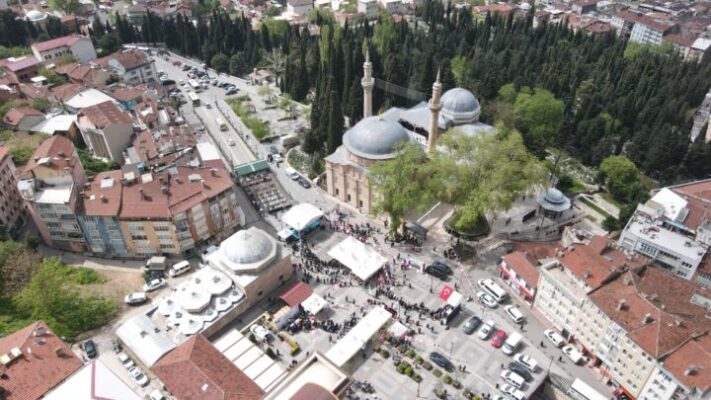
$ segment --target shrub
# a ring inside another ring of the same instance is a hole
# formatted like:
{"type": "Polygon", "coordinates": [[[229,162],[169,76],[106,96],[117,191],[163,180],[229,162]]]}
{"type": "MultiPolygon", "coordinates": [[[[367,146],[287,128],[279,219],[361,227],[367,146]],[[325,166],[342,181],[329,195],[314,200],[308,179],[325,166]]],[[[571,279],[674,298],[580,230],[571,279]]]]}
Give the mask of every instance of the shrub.
{"type": "Polygon", "coordinates": [[[433,367],[431,363],[427,361],[425,361],[422,363],[422,367],[426,370],[428,371],[432,370],[433,367]]]}
{"type": "Polygon", "coordinates": [[[408,348],[409,347],[405,344],[403,344],[399,346],[398,349],[401,353],[403,353],[407,352],[408,348]]]}
{"type": "Polygon", "coordinates": [[[451,384],[452,384],[453,387],[457,389],[461,389],[462,387],[462,386],[461,382],[457,380],[453,380],[451,384]]]}
{"type": "Polygon", "coordinates": [[[406,375],[411,377],[412,376],[414,371],[413,370],[411,366],[409,366],[405,369],[405,373],[406,375]]]}
{"type": "Polygon", "coordinates": [[[422,381],[422,379],[421,375],[417,374],[418,373],[413,373],[411,376],[411,377],[414,381],[418,383],[422,381]]]}
{"type": "Polygon", "coordinates": [[[443,378],[443,381],[447,384],[451,384],[453,380],[451,376],[449,374],[445,374],[443,378]]]}
{"type": "Polygon", "coordinates": [[[418,354],[415,358],[415,362],[418,364],[422,364],[424,361],[424,359],[419,355],[418,354]]]}
{"type": "Polygon", "coordinates": [[[442,376],[442,371],[438,369],[434,369],[432,372],[434,376],[439,378],[440,377],[442,376]]]}
{"type": "Polygon", "coordinates": [[[470,398],[472,394],[470,390],[468,389],[464,389],[462,392],[462,396],[468,399],[470,398]]]}
{"type": "Polygon", "coordinates": [[[437,388],[436,390],[435,388],[435,394],[438,398],[443,399],[447,398],[446,397],[446,393],[445,389],[441,388],[437,388]]]}
{"type": "Polygon", "coordinates": [[[271,347],[268,347],[265,352],[267,356],[268,356],[273,359],[277,356],[276,355],[272,349],[271,347]]]}
{"type": "Polygon", "coordinates": [[[381,349],[380,351],[380,355],[384,358],[386,359],[389,358],[390,354],[389,353],[386,349],[381,349]]]}
{"type": "Polygon", "coordinates": [[[257,343],[256,338],[254,334],[250,333],[250,336],[249,334],[248,339],[253,343],[257,343]]]}
{"type": "Polygon", "coordinates": [[[398,373],[403,374],[405,373],[405,367],[401,362],[397,367],[396,369],[398,373]]]}
{"type": "Polygon", "coordinates": [[[409,349],[406,353],[405,356],[408,358],[413,358],[417,355],[416,354],[413,349],[409,349]]]}

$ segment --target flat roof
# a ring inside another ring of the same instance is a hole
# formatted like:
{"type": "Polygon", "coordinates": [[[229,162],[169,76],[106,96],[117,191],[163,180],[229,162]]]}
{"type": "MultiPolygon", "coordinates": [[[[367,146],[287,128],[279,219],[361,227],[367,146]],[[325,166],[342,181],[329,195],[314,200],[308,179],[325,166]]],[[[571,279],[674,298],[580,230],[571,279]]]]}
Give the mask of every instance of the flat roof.
{"type": "Polygon", "coordinates": [[[72,187],[70,184],[69,186],[57,188],[47,188],[43,189],[38,192],[36,197],[35,202],[39,203],[50,204],[68,204],[71,197],[72,187]]]}
{"type": "Polygon", "coordinates": [[[332,248],[328,253],[328,255],[350,269],[352,273],[365,282],[371,277],[387,263],[387,259],[368,246],[354,238],[350,236],[332,248]]]}
{"type": "Polygon", "coordinates": [[[376,306],[354,327],[341,339],[332,347],[328,351],[325,356],[339,367],[343,367],[388,321],[392,319],[392,314],[381,306],[376,306]]]}
{"type": "Polygon", "coordinates": [[[63,383],[43,397],[46,400],[64,400],[68,399],[79,400],[110,399],[133,400],[143,400],[130,387],[99,359],[95,359],[69,378],[63,383]]]}
{"type": "Polygon", "coordinates": [[[333,394],[341,388],[344,382],[348,380],[348,376],[339,368],[318,351],[309,358],[305,360],[272,391],[265,398],[265,400],[291,400],[295,394],[304,387],[310,384],[315,384],[333,394]]]}
{"type": "Polygon", "coordinates": [[[660,227],[653,223],[641,220],[641,217],[635,217],[629,224],[626,230],[638,237],[656,246],[681,255],[685,258],[701,262],[707,248],[690,238],[681,234],[670,231],[660,227]]]}
{"type": "Polygon", "coordinates": [[[269,163],[265,160],[256,160],[250,162],[238,165],[234,167],[235,173],[239,176],[245,176],[257,172],[264,170],[269,170],[269,163]]]}
{"type": "Polygon", "coordinates": [[[197,150],[202,161],[215,160],[219,160],[220,158],[219,153],[216,147],[212,143],[206,142],[196,143],[197,150]]]}

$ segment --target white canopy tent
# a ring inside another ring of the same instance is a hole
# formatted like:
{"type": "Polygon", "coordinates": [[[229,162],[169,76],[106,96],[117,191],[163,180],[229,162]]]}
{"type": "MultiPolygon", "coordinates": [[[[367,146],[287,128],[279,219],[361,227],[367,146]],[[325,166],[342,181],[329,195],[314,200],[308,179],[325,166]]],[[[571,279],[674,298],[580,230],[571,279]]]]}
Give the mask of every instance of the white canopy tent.
{"type": "Polygon", "coordinates": [[[354,238],[350,236],[328,251],[328,255],[348,268],[361,280],[366,281],[378,271],[387,263],[387,259],[368,246],[354,238]]]}
{"type": "Polygon", "coordinates": [[[317,315],[321,311],[327,306],[327,301],[322,297],[316,293],[313,293],[301,303],[301,307],[305,310],[313,315],[317,315]]]}
{"type": "Polygon", "coordinates": [[[308,227],[316,221],[324,216],[324,213],[314,206],[307,203],[303,203],[293,207],[282,216],[282,221],[295,230],[299,232],[308,227]]]}
{"type": "Polygon", "coordinates": [[[368,342],[388,321],[392,319],[392,314],[381,306],[377,306],[372,310],[354,327],[327,352],[325,356],[338,366],[343,367],[359,350],[365,346],[368,342]]]}

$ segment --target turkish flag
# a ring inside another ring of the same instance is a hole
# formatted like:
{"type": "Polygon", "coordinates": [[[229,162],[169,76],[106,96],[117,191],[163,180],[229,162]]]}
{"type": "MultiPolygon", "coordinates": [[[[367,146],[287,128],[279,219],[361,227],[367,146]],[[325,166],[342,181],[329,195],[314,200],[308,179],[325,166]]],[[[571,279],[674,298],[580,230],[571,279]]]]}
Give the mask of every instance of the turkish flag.
{"type": "Polygon", "coordinates": [[[455,291],[451,286],[445,285],[442,289],[439,294],[439,299],[440,297],[443,301],[447,301],[448,299],[455,291]]]}

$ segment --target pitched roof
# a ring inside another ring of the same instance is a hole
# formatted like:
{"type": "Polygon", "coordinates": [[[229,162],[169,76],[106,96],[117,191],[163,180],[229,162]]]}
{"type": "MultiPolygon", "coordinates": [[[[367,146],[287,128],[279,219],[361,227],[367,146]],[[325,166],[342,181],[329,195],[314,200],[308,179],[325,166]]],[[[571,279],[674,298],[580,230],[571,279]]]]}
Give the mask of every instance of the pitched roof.
{"type": "Polygon", "coordinates": [[[6,376],[0,380],[7,400],[33,400],[38,399],[73,373],[82,367],[82,363],[64,342],[56,336],[43,321],[38,321],[12,334],[0,339],[0,356],[9,353],[13,348],[17,348],[22,352],[21,356],[7,365],[4,372],[6,376]]]}
{"type": "Polygon", "coordinates": [[[668,357],[664,359],[664,368],[673,375],[684,385],[690,390],[697,387],[701,393],[705,393],[711,390],[711,334],[707,333],[705,335],[689,340],[668,357]]]}
{"type": "Polygon", "coordinates": [[[119,87],[107,94],[111,95],[110,96],[119,101],[126,102],[142,97],[143,91],[130,87],[119,87]]]}
{"type": "Polygon", "coordinates": [[[65,167],[70,166],[70,162],[66,160],[72,156],[76,150],[71,140],[61,135],[55,135],[42,142],[24,168],[24,172],[29,172],[38,165],[38,161],[44,159],[50,159],[40,165],[57,170],[61,170],[65,167]]]}
{"type": "Polygon", "coordinates": [[[82,109],[78,115],[79,121],[83,117],[87,118],[96,128],[101,129],[113,124],[131,124],[133,121],[130,115],[124,112],[110,100],[102,103],[82,109]]]}
{"type": "Polygon", "coordinates": [[[533,287],[536,287],[540,276],[540,271],[537,265],[537,261],[528,253],[519,251],[515,251],[504,256],[502,258],[506,265],[515,271],[517,276],[521,277],[524,281],[533,287]]]}
{"type": "Polygon", "coordinates": [[[95,63],[104,67],[109,66],[109,61],[114,60],[123,66],[126,70],[130,70],[152,62],[152,61],[145,52],[133,49],[135,50],[122,51],[97,59],[95,63]]]}
{"type": "Polygon", "coordinates": [[[19,71],[42,63],[32,56],[27,56],[16,60],[5,63],[4,67],[13,72],[19,71]]]}
{"type": "Polygon", "coordinates": [[[705,308],[691,303],[692,297],[698,293],[710,297],[708,292],[692,283],[659,268],[644,266],[624,273],[611,282],[592,292],[589,297],[606,315],[627,331],[628,337],[654,358],[661,358],[670,354],[690,339],[698,336],[711,329],[711,321],[705,317],[705,308]]]}
{"type": "Polygon", "coordinates": [[[46,41],[33,44],[32,47],[36,49],[41,52],[65,46],[69,47],[81,40],[90,40],[87,38],[82,36],[76,35],[70,35],[62,37],[53,39],[46,41]]]}
{"type": "Polygon", "coordinates": [[[84,214],[88,216],[117,216],[120,210],[121,202],[122,187],[120,182],[122,178],[122,170],[114,170],[100,173],[88,180],[84,188],[82,203],[84,210],[84,214]]]}
{"type": "Polygon", "coordinates": [[[290,306],[294,307],[300,304],[310,296],[314,292],[309,285],[301,281],[296,281],[278,297],[290,306]]]}
{"type": "Polygon", "coordinates": [[[39,98],[46,98],[50,96],[50,93],[46,86],[42,86],[38,87],[30,84],[20,84],[19,86],[22,94],[26,97],[33,100],[39,98]]]}
{"type": "Polygon", "coordinates": [[[258,400],[264,393],[260,387],[230,361],[205,338],[199,334],[193,336],[175,349],[161,358],[151,369],[156,376],[161,380],[169,391],[178,398],[186,400],[258,400]]]}
{"type": "Polygon", "coordinates": [[[20,124],[22,120],[26,117],[31,116],[39,116],[43,117],[45,115],[43,113],[35,109],[28,107],[20,107],[16,108],[12,108],[8,111],[3,119],[4,123],[10,126],[14,126],[15,127],[20,124]]]}
{"type": "Polygon", "coordinates": [[[59,100],[67,100],[73,97],[84,90],[86,89],[83,85],[75,83],[67,83],[60,85],[53,88],[51,90],[55,97],[59,100]]]}

